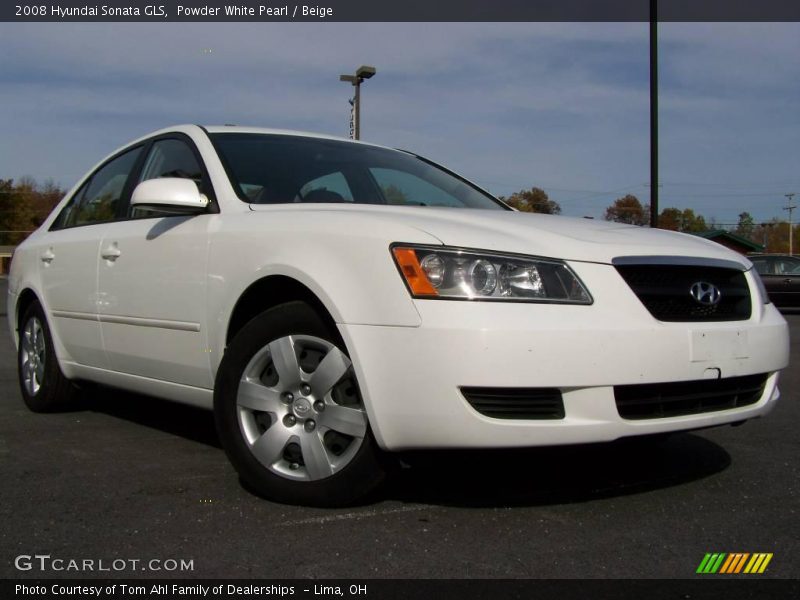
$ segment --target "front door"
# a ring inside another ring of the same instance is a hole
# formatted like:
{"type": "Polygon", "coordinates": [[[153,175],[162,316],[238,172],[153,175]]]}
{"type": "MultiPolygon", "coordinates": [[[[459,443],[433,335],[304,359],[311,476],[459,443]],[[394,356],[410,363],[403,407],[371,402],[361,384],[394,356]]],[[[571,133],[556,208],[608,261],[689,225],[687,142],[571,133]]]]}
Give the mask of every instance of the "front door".
{"type": "MultiPolygon", "coordinates": [[[[209,363],[206,324],[206,277],[208,253],[208,228],[215,215],[179,216],[157,216],[150,211],[129,210],[128,219],[109,224],[100,246],[100,264],[98,278],[100,322],[109,366],[114,371],[209,389],[213,387],[209,363]]],[[[186,177],[196,181],[205,194],[208,181],[198,155],[186,140],[169,138],[154,141],[143,164],[138,182],[159,177],[186,177]]]]}

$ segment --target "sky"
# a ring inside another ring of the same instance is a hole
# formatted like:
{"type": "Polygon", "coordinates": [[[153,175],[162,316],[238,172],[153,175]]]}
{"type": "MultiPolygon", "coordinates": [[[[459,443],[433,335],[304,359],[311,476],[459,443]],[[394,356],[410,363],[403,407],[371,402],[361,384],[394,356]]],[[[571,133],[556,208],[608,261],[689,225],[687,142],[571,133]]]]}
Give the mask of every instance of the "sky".
{"type": "MultiPolygon", "coordinates": [[[[378,74],[362,86],[362,140],[417,152],[447,166],[499,196],[535,186],[545,189],[566,215],[601,217],[613,200],[631,192],[645,202],[649,197],[649,64],[647,23],[173,23],[0,23],[0,179],[30,176],[70,187],[97,161],[128,141],[163,127],[181,123],[257,125],[348,136],[350,86],[337,79],[362,64],[375,65],[378,74]]],[[[759,221],[786,216],[786,192],[800,192],[800,23],[665,23],[659,25],[660,207],[690,208],[719,224],[736,223],[739,213],[748,211],[759,221]]]]}

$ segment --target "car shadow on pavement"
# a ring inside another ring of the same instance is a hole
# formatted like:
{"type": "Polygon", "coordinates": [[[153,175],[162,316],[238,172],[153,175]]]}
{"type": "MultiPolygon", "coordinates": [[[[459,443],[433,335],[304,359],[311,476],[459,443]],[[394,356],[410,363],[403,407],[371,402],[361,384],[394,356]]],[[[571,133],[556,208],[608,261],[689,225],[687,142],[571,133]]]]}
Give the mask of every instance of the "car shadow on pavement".
{"type": "Polygon", "coordinates": [[[127,421],[217,448],[221,448],[216,429],[212,412],[204,409],[152,397],[100,386],[92,386],[82,391],[79,410],[89,410],[127,421]]]}
{"type": "MultiPolygon", "coordinates": [[[[604,444],[506,450],[441,450],[407,452],[397,455],[403,467],[394,472],[387,486],[367,503],[386,501],[468,507],[492,507],[573,503],[638,493],[665,488],[701,479],[722,471],[730,465],[731,457],[721,446],[695,433],[681,433],[666,437],[632,438],[604,444]]],[[[80,408],[103,414],[221,449],[212,413],[206,410],[142,395],[97,386],[85,390],[80,408]]]]}
{"type": "Polygon", "coordinates": [[[467,507],[487,507],[562,504],[635,494],[682,484],[708,477],[726,469],[731,464],[731,457],[721,446],[699,435],[690,432],[659,438],[634,438],[603,444],[511,450],[477,451],[473,450],[412,452],[403,454],[403,462],[409,467],[401,470],[385,492],[386,498],[405,502],[467,507]]]}

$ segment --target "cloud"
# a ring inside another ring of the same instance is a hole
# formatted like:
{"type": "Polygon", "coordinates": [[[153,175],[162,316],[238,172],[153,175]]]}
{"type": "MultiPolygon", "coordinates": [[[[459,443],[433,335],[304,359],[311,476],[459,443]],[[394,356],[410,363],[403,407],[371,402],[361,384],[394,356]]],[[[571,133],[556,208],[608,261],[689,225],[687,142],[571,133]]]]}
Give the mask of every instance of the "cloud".
{"type": "MultiPolygon", "coordinates": [[[[646,24],[451,23],[113,24],[4,24],[0,24],[0,125],[5,136],[0,148],[3,177],[27,174],[71,184],[100,157],[130,139],[166,125],[185,122],[254,124],[346,135],[350,89],[337,78],[361,64],[375,64],[379,73],[363,87],[365,140],[419,151],[504,195],[535,184],[549,189],[568,214],[600,214],[620,189],[646,195],[648,175],[648,65],[646,24]]],[[[724,181],[796,178],[798,122],[798,25],[767,26],[664,24],[661,28],[663,181],[724,181]]],[[[681,201],[698,202],[718,216],[731,213],[723,197],[702,201],[682,196],[681,201]]]]}

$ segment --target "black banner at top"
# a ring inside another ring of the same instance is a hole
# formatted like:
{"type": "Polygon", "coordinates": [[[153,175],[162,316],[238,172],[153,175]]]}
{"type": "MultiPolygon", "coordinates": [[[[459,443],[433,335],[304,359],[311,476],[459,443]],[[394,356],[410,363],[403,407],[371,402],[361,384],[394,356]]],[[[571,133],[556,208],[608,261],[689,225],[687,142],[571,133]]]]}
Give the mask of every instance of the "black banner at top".
{"type": "MultiPolygon", "coordinates": [[[[317,0],[307,3],[288,2],[283,0],[110,0],[14,0],[0,4],[0,21],[37,22],[271,22],[289,21],[318,22],[526,22],[642,22],[650,20],[651,0],[402,0],[388,1],[366,0],[317,0]]],[[[658,20],[664,22],[721,21],[800,21],[800,3],[796,0],[660,0],[657,4],[658,20]]]]}

